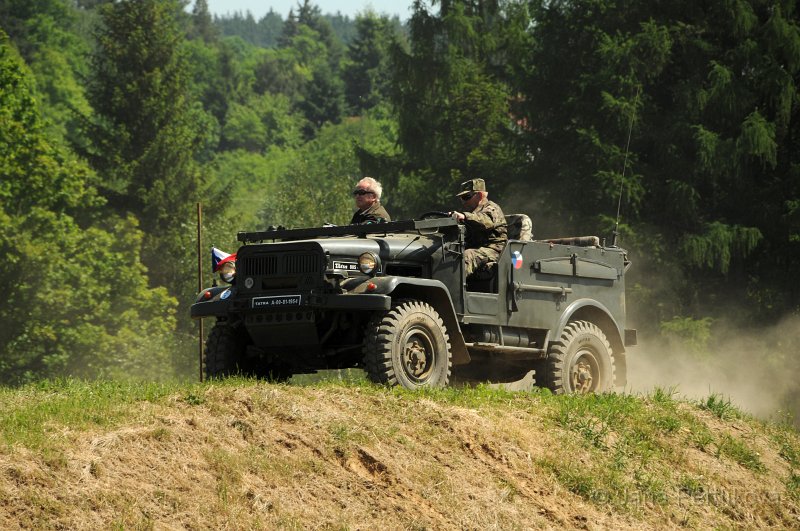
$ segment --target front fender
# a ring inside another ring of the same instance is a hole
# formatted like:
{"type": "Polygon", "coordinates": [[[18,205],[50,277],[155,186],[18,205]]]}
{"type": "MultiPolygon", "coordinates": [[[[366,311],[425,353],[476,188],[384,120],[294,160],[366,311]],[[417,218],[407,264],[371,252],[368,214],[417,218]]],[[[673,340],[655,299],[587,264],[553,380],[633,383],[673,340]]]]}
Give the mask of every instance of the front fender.
{"type": "Polygon", "coordinates": [[[207,317],[223,317],[227,316],[228,310],[233,293],[234,287],[230,286],[215,286],[201,291],[198,295],[195,303],[191,305],[190,312],[191,318],[196,319],[207,317]]]}
{"type": "Polygon", "coordinates": [[[379,277],[367,277],[350,279],[341,285],[351,293],[391,294],[396,290],[398,286],[416,286],[444,290],[449,300],[449,294],[444,284],[437,280],[412,277],[384,276],[379,277]],[[374,288],[370,289],[369,284],[374,284],[374,288]]]}
{"type": "Polygon", "coordinates": [[[471,359],[468,352],[448,289],[441,281],[436,280],[412,277],[383,276],[368,278],[355,278],[345,282],[341,285],[351,293],[366,293],[390,295],[393,300],[404,299],[414,299],[428,303],[440,314],[450,337],[453,365],[459,365],[469,363],[471,359]]]}

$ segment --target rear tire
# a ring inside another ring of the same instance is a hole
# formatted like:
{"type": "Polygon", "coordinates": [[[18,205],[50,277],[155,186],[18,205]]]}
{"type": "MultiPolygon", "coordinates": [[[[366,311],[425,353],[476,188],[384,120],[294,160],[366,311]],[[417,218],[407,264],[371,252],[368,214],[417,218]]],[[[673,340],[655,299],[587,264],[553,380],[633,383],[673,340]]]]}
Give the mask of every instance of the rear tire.
{"type": "Polygon", "coordinates": [[[452,367],[452,356],[448,333],[441,318],[436,310],[427,303],[411,300],[402,300],[395,303],[388,312],[375,316],[369,323],[363,352],[367,376],[371,381],[392,386],[398,385],[411,390],[425,387],[444,387],[448,384],[452,367]]]}
{"type": "Polygon", "coordinates": [[[567,394],[574,393],[585,394],[606,392],[613,388],[615,381],[615,370],[613,354],[610,344],[602,330],[593,323],[586,321],[572,321],[564,328],[560,340],[551,347],[546,364],[544,384],[556,394],[567,394]]]}

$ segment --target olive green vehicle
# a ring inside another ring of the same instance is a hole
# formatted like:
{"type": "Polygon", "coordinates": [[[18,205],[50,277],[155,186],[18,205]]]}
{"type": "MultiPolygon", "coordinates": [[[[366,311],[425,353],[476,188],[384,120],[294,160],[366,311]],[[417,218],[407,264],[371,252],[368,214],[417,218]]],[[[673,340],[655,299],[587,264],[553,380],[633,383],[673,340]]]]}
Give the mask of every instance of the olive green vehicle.
{"type": "Polygon", "coordinates": [[[192,318],[214,317],[216,322],[205,344],[205,375],[215,377],[238,373],[276,379],[328,369],[363,368],[371,381],[410,388],[440,387],[458,383],[487,382],[521,386],[541,385],[557,393],[600,392],[626,384],[627,348],[636,344],[636,330],[626,329],[625,274],[630,265],[624,249],[602,245],[597,237],[531,240],[527,215],[509,215],[509,242],[497,261],[466,280],[463,269],[464,227],[442,213],[433,212],[419,219],[376,224],[239,233],[234,276],[226,275],[231,284],[204,289],[190,309],[192,318]]]}

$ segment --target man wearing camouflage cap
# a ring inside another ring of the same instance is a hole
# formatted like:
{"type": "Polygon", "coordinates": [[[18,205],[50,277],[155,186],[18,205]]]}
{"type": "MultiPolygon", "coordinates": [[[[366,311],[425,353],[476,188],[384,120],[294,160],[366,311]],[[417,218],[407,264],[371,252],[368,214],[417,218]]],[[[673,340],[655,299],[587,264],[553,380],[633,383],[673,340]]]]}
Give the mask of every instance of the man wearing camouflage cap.
{"type": "Polygon", "coordinates": [[[470,275],[483,264],[496,260],[508,241],[506,220],[501,208],[495,203],[489,200],[484,180],[479,178],[463,182],[461,186],[461,192],[456,195],[462,200],[463,211],[454,211],[449,214],[466,227],[464,260],[466,277],[470,275]]]}

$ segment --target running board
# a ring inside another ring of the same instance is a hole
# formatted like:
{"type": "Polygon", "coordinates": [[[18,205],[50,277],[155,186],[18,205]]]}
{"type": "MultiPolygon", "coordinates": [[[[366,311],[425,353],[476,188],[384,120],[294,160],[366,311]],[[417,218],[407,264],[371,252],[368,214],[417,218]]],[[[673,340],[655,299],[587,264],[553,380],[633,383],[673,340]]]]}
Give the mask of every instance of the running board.
{"type": "Polygon", "coordinates": [[[506,346],[489,343],[476,342],[474,343],[466,343],[466,347],[471,350],[481,351],[499,355],[506,359],[521,360],[533,360],[545,358],[547,354],[546,350],[541,348],[536,348],[513,346],[506,346]]]}

